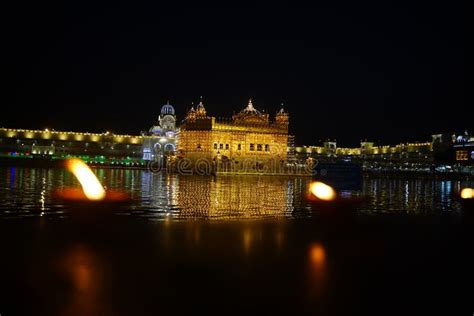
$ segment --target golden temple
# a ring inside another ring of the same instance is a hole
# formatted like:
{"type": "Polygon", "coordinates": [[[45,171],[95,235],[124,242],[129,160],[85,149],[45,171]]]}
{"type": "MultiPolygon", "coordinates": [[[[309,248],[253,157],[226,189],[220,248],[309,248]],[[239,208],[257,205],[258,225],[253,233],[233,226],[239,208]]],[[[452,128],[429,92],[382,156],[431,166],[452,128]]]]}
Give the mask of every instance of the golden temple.
{"type": "Polygon", "coordinates": [[[218,120],[214,117],[208,115],[202,100],[196,108],[191,108],[184,120],[177,135],[178,158],[186,158],[195,163],[202,161],[210,161],[219,165],[222,170],[226,169],[235,171],[244,170],[248,171],[282,167],[286,164],[288,151],[288,137],[289,115],[282,109],[276,113],[274,120],[270,120],[269,114],[258,111],[253,105],[251,99],[246,107],[230,119],[218,120]]]}

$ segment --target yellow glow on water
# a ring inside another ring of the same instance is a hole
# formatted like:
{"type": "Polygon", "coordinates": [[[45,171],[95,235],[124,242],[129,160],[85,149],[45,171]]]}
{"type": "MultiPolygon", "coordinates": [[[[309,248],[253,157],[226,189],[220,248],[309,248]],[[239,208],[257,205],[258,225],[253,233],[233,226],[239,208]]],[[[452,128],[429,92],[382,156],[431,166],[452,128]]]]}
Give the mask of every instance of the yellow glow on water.
{"type": "Polygon", "coordinates": [[[319,199],[326,201],[331,201],[335,199],[336,197],[336,193],[334,189],[332,187],[321,182],[314,182],[310,184],[310,191],[313,195],[319,199]]]}
{"type": "Polygon", "coordinates": [[[465,188],[461,191],[460,195],[462,199],[470,199],[474,198],[474,189],[470,188],[465,188]]]}
{"type": "Polygon", "coordinates": [[[326,253],[324,248],[321,244],[317,243],[310,247],[310,258],[311,262],[315,265],[320,266],[324,264],[326,260],[326,253]]]}
{"type": "Polygon", "coordinates": [[[252,243],[253,235],[252,237],[252,232],[248,229],[247,228],[244,232],[243,237],[243,244],[245,253],[249,253],[252,243]]]}
{"type": "Polygon", "coordinates": [[[76,158],[68,160],[67,166],[68,170],[73,173],[80,183],[82,187],[84,193],[86,197],[90,200],[98,201],[104,199],[106,194],[103,187],[96,176],[88,166],[81,160],[76,158]]]}

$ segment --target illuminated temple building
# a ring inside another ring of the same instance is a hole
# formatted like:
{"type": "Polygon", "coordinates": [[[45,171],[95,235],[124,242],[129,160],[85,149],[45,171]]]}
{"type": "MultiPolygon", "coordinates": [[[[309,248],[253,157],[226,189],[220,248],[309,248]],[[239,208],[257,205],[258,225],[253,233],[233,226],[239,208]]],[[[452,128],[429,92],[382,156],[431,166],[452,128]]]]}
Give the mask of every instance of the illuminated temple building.
{"type": "Polygon", "coordinates": [[[207,114],[204,104],[200,102],[196,109],[192,108],[187,114],[177,136],[178,158],[187,158],[191,161],[196,163],[199,159],[208,161],[212,161],[222,165],[222,168],[228,168],[232,170],[260,170],[282,166],[287,162],[289,114],[282,109],[276,113],[274,120],[270,120],[269,114],[261,112],[254,108],[251,99],[245,108],[230,119],[217,119],[207,114]]]}
{"type": "Polygon", "coordinates": [[[4,156],[20,158],[47,158],[56,159],[65,158],[70,156],[79,157],[88,162],[103,162],[106,158],[110,158],[109,162],[120,161],[130,164],[132,163],[137,164],[142,155],[142,151],[143,137],[134,135],[121,135],[108,132],[100,133],[84,133],[69,131],[58,131],[46,129],[42,130],[11,129],[7,128],[0,128],[0,155],[4,156]]]}
{"type": "Polygon", "coordinates": [[[161,109],[157,124],[151,127],[148,133],[143,133],[143,160],[148,161],[156,161],[163,162],[167,156],[171,156],[175,154],[176,146],[175,140],[176,130],[176,116],[174,107],[167,102],[161,109]]]}
{"type": "Polygon", "coordinates": [[[339,147],[335,140],[327,141],[317,146],[295,146],[294,136],[288,134],[289,114],[282,109],[271,118],[269,114],[257,110],[251,100],[244,109],[227,119],[218,119],[208,114],[202,101],[188,112],[180,126],[176,125],[177,119],[174,107],[168,103],[162,106],[157,121],[149,130],[138,135],[126,135],[109,132],[97,133],[66,131],[59,131],[51,129],[36,130],[26,129],[0,128],[0,162],[4,164],[59,160],[70,157],[78,157],[92,165],[105,165],[144,168],[157,165],[164,166],[169,162],[170,169],[179,168],[179,162],[190,162],[194,167],[202,161],[211,171],[222,172],[265,172],[286,173],[310,165],[312,161],[339,160],[368,161],[394,163],[447,163],[465,166],[474,166],[474,137],[466,131],[462,134],[433,134],[431,141],[404,143],[390,146],[362,140],[359,147],[339,147]]]}

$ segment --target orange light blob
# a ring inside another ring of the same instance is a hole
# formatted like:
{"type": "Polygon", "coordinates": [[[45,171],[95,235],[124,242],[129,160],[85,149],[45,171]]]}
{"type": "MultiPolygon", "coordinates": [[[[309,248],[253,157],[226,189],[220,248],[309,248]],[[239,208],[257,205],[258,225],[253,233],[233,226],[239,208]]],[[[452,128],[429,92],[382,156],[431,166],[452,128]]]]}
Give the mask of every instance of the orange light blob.
{"type": "Polygon", "coordinates": [[[313,263],[313,264],[320,265],[324,264],[324,263],[326,259],[326,255],[324,247],[320,244],[314,244],[310,249],[310,258],[313,263]]]}
{"type": "Polygon", "coordinates": [[[97,201],[105,199],[106,194],[105,190],[96,176],[88,166],[80,159],[75,158],[68,160],[67,165],[68,170],[77,178],[81,185],[85,196],[90,200],[97,201]]]}
{"type": "Polygon", "coordinates": [[[317,198],[321,200],[328,201],[330,201],[335,200],[336,196],[336,192],[335,191],[332,187],[321,182],[314,182],[310,184],[310,192],[317,198]]]}
{"type": "Polygon", "coordinates": [[[462,188],[460,195],[462,199],[470,199],[474,198],[474,189],[470,188],[464,188],[463,190],[462,188]]]}

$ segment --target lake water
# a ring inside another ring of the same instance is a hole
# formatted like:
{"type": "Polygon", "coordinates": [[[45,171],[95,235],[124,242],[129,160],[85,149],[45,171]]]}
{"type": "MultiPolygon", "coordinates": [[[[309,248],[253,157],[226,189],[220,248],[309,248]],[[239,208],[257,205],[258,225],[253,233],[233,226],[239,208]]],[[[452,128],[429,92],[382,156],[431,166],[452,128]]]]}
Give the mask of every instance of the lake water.
{"type": "MultiPolygon", "coordinates": [[[[147,218],[152,220],[173,219],[239,219],[275,217],[311,217],[312,213],[309,205],[305,198],[308,192],[309,178],[296,178],[265,176],[227,176],[209,177],[156,174],[149,171],[117,169],[94,169],[101,181],[107,188],[121,190],[128,193],[133,198],[130,206],[116,210],[118,214],[147,218]]],[[[444,212],[459,212],[460,206],[452,196],[459,191],[462,183],[458,181],[399,179],[365,179],[361,194],[370,198],[367,202],[359,207],[359,214],[401,213],[406,214],[436,214],[444,212]]],[[[52,193],[56,190],[66,187],[79,187],[78,182],[68,171],[60,169],[44,169],[11,167],[0,169],[0,217],[7,218],[32,217],[42,216],[59,217],[67,216],[67,210],[61,203],[54,199],[52,193]]]]}
{"type": "Polygon", "coordinates": [[[454,181],[365,179],[361,194],[368,197],[367,202],[359,207],[356,221],[342,222],[318,216],[305,199],[310,179],[266,176],[236,176],[200,177],[154,174],[147,171],[100,169],[94,170],[107,188],[124,190],[133,198],[129,205],[116,210],[118,216],[106,217],[105,221],[94,218],[84,222],[68,215],[68,208],[53,198],[53,191],[66,187],[78,187],[76,180],[67,171],[56,169],[13,168],[0,168],[0,315],[129,315],[186,314],[220,315],[253,313],[298,315],[303,314],[332,315],[374,314],[378,315],[435,314],[472,314],[472,298],[474,231],[453,195],[466,183],[454,181]]]}

